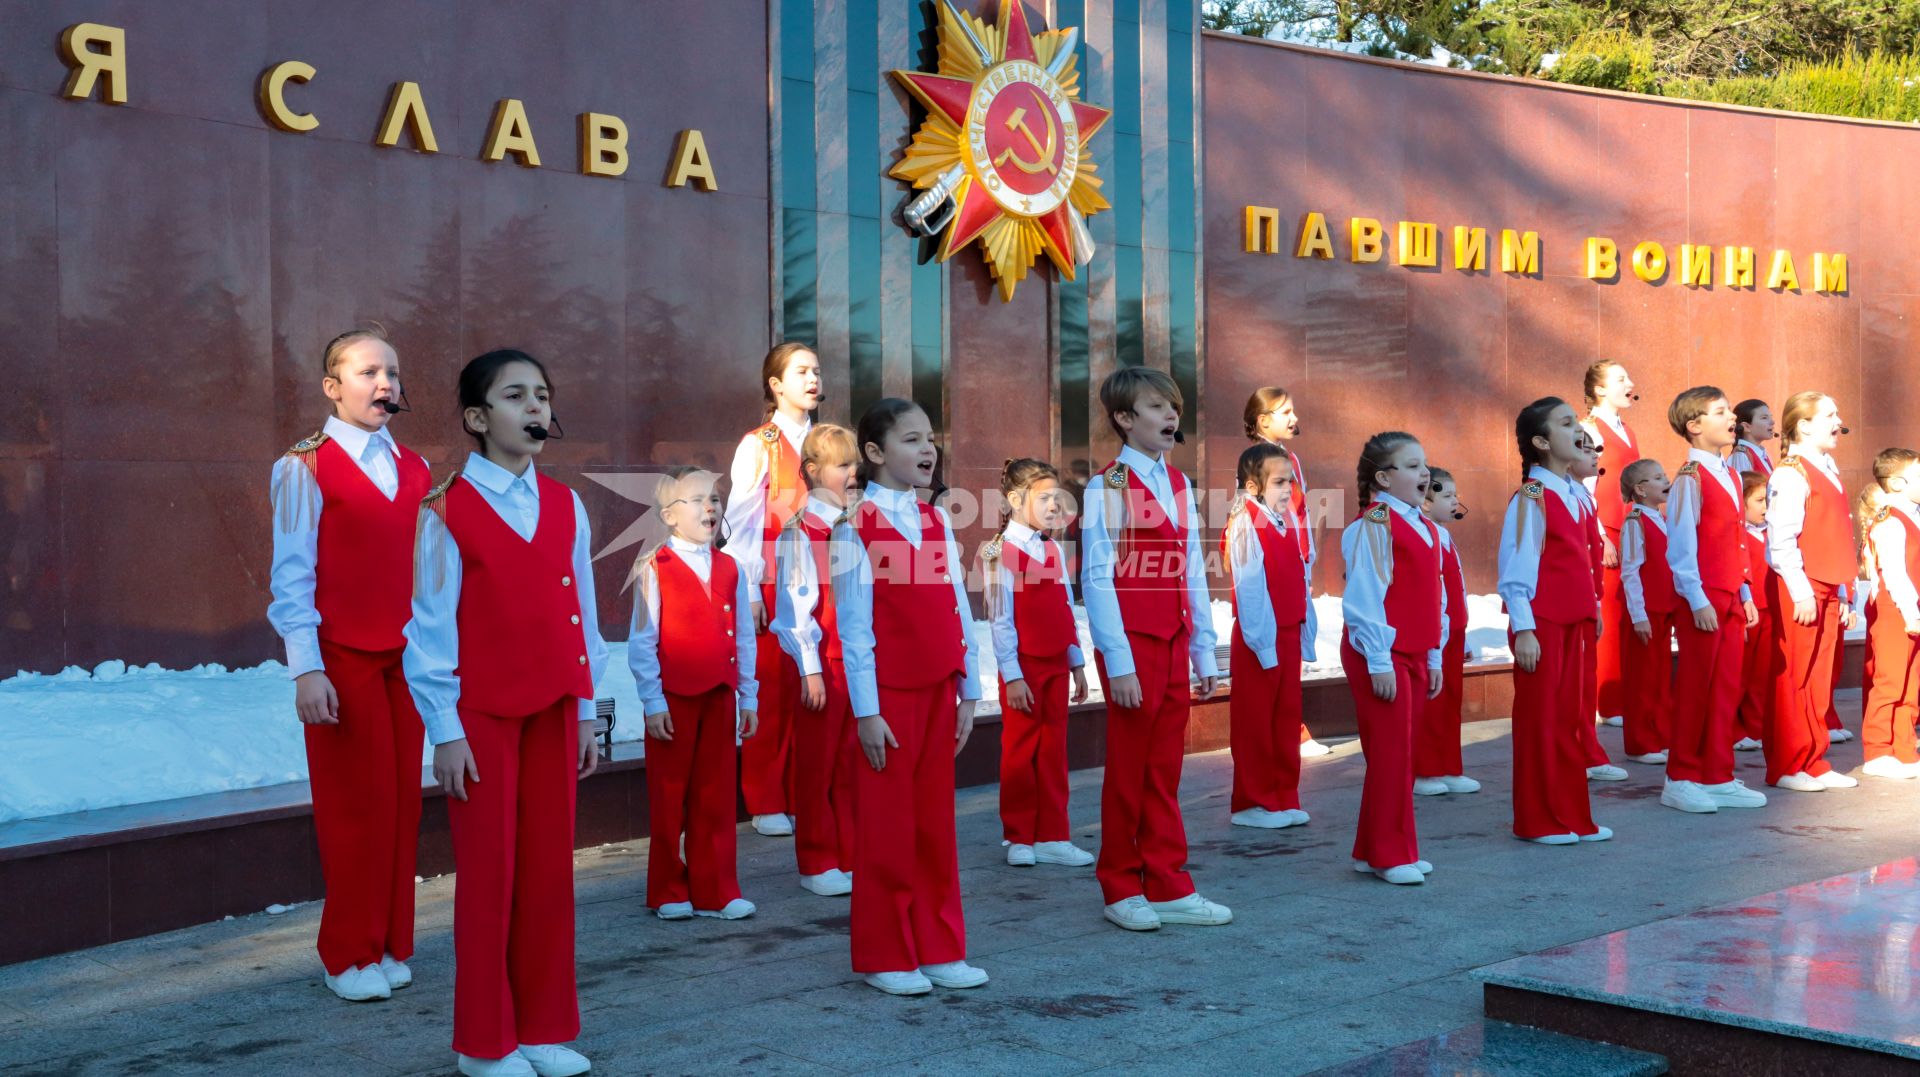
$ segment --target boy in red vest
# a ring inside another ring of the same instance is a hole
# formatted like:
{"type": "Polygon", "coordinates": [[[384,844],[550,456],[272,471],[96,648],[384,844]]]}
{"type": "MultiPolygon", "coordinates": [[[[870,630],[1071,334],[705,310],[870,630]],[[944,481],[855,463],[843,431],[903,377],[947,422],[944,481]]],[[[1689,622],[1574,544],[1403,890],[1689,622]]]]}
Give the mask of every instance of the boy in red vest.
{"type": "Polygon", "coordinates": [[[1164,923],[1214,926],[1231,922],[1231,910],[1199,895],[1184,867],[1188,849],[1177,795],[1191,698],[1190,666],[1199,679],[1201,699],[1213,695],[1219,678],[1197,507],[1186,477],[1165,460],[1180,431],[1181,393],[1169,375],[1146,367],[1126,367],[1109,376],[1101,386],[1101,406],[1124,445],[1117,459],[1095,476],[1089,487],[1082,527],[1084,598],[1109,717],[1102,802],[1102,841],[1096,869],[1110,921],[1127,930],[1155,930],[1164,923]]]}
{"type": "Polygon", "coordinates": [[[735,738],[750,739],[757,729],[753,590],[731,557],[716,557],[711,545],[719,526],[721,502],[714,488],[717,475],[695,468],[673,468],[658,483],[655,505],[670,533],[665,543],[636,563],[634,609],[627,654],[645,716],[650,829],[646,902],[662,920],[685,920],[695,915],[732,920],[753,915],[755,905],[741,896],[736,869],[735,810],[736,790],[735,738]]]}
{"type": "Polygon", "coordinates": [[[1672,645],[1675,613],[1679,605],[1667,559],[1668,544],[1664,511],[1671,485],[1659,461],[1644,457],[1625,466],[1618,484],[1629,507],[1620,528],[1621,583],[1630,626],[1625,647],[1625,692],[1623,735],[1626,756],[1630,761],[1654,765],[1666,765],[1672,705],[1672,645]]]}
{"type": "Polygon", "coordinates": [[[1757,625],[1758,615],[1750,597],[1744,534],[1745,515],[1740,483],[1725,463],[1724,454],[1735,442],[1735,417],[1725,394],[1713,386],[1698,386],[1680,393],[1669,408],[1669,426],[1689,443],[1688,459],[1673,482],[1666,512],[1669,565],[1676,594],[1691,612],[1677,615],[1679,661],[1663,805],[1694,813],[1713,813],[1724,807],[1764,807],[1767,796],[1733,777],[1733,726],[1741,694],[1744,630],[1757,625]]]}
{"type": "Polygon", "coordinates": [[[426,460],[397,446],[385,426],[402,401],[397,356],[378,327],[341,333],[324,350],[322,388],[335,407],[321,431],[295,445],[274,467],[271,490],[274,515],[269,621],[285,642],[288,666],[296,682],[296,711],[304,726],[316,831],[326,892],[318,943],[327,986],[346,1001],[381,999],[411,983],[416,849],[420,811],[422,722],[405,685],[401,664],[412,579],[412,544],[418,506],[432,484],[426,460]]]}

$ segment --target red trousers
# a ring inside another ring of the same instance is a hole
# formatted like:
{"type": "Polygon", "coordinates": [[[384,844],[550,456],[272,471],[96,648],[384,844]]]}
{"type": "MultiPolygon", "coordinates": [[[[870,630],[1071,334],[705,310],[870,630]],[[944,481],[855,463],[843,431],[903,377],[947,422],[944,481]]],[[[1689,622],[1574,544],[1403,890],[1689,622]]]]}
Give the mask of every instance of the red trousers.
{"type": "Polygon", "coordinates": [[[1108,706],[1108,727],[1101,803],[1102,837],[1095,870],[1106,904],[1141,895],[1152,901],[1174,901],[1196,892],[1185,866],[1188,848],[1178,796],[1191,698],[1187,633],[1182,632],[1170,641],[1131,632],[1127,635],[1142,696],[1140,708],[1122,708],[1111,703],[1112,689],[1103,658],[1096,653],[1096,667],[1108,706]]]}
{"type": "MultiPolygon", "coordinates": [[[[1632,645],[1625,638],[1632,633],[1620,568],[1602,568],[1599,606],[1601,630],[1597,642],[1597,683],[1596,698],[1597,714],[1604,717],[1624,716],[1629,691],[1626,680],[1626,648],[1632,645]]],[[[1605,532],[1618,550],[1621,534],[1614,528],[1605,532]]]]}
{"type": "Polygon", "coordinates": [[[1589,757],[1582,736],[1593,732],[1593,715],[1585,706],[1580,690],[1584,667],[1584,640],[1594,623],[1590,620],[1568,625],[1537,621],[1534,631],[1541,653],[1533,673],[1523,672],[1516,663],[1513,670],[1514,696],[1512,721],[1514,834],[1521,838],[1598,832],[1592,819],[1586,772],[1589,757]]]}
{"type": "Polygon", "coordinates": [[[1774,636],[1778,643],[1773,722],[1763,740],[1768,783],[1801,771],[1817,777],[1832,770],[1825,757],[1829,748],[1827,713],[1832,702],[1834,657],[1842,634],[1835,589],[1812,580],[1815,616],[1813,625],[1802,626],[1793,620],[1794,604],[1783,578],[1773,578],[1774,636]]]}
{"type": "Polygon", "coordinates": [[[413,953],[416,853],[421,807],[423,725],[401,671],[401,649],[370,654],[321,641],[323,667],[339,698],[338,725],[304,725],[315,826],[326,891],[317,948],[328,973],[337,975],[350,968],[378,963],[385,953],[404,961],[413,953]]]}
{"type": "Polygon", "coordinates": [[[756,635],[755,675],[758,682],[758,729],[755,736],[742,743],[739,752],[739,785],[749,814],[756,815],[785,814],[793,805],[792,772],[792,711],[797,705],[798,670],[790,656],[785,653],[776,635],[769,631],[756,635]]]}
{"type": "Polygon", "coordinates": [[[1001,710],[1000,809],[1004,840],[1016,844],[1070,840],[1067,740],[1070,672],[1064,657],[1053,661],[1021,655],[1021,671],[1033,697],[1031,713],[1009,707],[1004,683],[1000,691],[1001,710]]]}
{"type": "Polygon", "coordinates": [[[1263,669],[1256,655],[1235,633],[1230,645],[1230,747],[1233,764],[1230,812],[1261,808],[1273,812],[1300,808],[1298,791],[1300,771],[1299,736],[1302,708],[1300,648],[1300,624],[1277,627],[1276,640],[1277,665],[1271,670],[1263,669]]]}
{"type": "Polygon", "coordinates": [[[522,1044],[560,1043],[577,1038],[580,1026],[575,980],[575,933],[573,845],[578,758],[578,700],[568,696],[533,716],[497,717],[460,709],[460,715],[479,778],[466,782],[467,800],[447,799],[456,873],[454,944],[456,962],[453,1051],[476,1058],[502,1058],[522,1044]]]}
{"type": "Polygon", "coordinates": [[[1666,775],[1670,780],[1719,785],[1733,779],[1734,760],[1732,731],[1741,693],[1745,624],[1743,606],[1737,594],[1709,591],[1705,592],[1719,620],[1716,632],[1701,632],[1695,625],[1691,609],[1675,612],[1679,655],[1666,775]]]}
{"type": "Polygon", "coordinates": [[[1458,617],[1442,650],[1442,690],[1434,699],[1423,701],[1416,727],[1413,752],[1414,774],[1420,778],[1464,775],[1461,745],[1461,730],[1464,688],[1465,614],[1463,610],[1453,612],[1458,617]]]}
{"type": "Polygon", "coordinates": [[[1366,767],[1352,858],[1379,869],[1411,864],[1419,860],[1413,798],[1413,733],[1416,717],[1426,703],[1429,676],[1424,658],[1392,653],[1396,689],[1393,701],[1383,701],[1373,691],[1365,658],[1343,637],[1341,647],[1342,667],[1355,703],[1357,722],[1366,767]]]}
{"type": "Polygon", "coordinates": [[[1773,710],[1778,655],[1774,619],[1777,611],[1769,607],[1758,609],[1759,623],[1748,631],[1743,650],[1743,673],[1744,687],[1736,718],[1735,739],[1743,737],[1764,741],[1773,710]]]}
{"type": "Polygon", "coordinates": [[[955,830],[955,747],[957,680],[946,680],[931,686],[912,690],[878,687],[879,709],[899,746],[888,749],[884,769],[875,771],[862,753],[854,765],[855,825],[855,863],[851,910],[851,956],[855,973],[900,972],[963,959],[966,951],[955,830]]]}
{"type": "Polygon", "coordinates": [[[1877,602],[1868,606],[1867,621],[1868,681],[1864,695],[1861,737],[1866,761],[1890,755],[1903,764],[1920,759],[1916,752],[1916,718],[1920,716],[1920,643],[1906,633],[1904,619],[1896,613],[1883,615],[1877,602]]]}
{"type": "MultiPolygon", "coordinates": [[[[1832,690],[1828,696],[1826,723],[1829,731],[1844,729],[1838,713],[1835,697],[1840,688],[1843,674],[1845,640],[1843,630],[1837,640],[1833,651],[1832,666],[1832,690]]],[[[1844,604],[1836,602],[1836,616],[1844,604]]]]}
{"type": "Polygon", "coordinates": [[[1624,751],[1629,755],[1645,755],[1669,748],[1670,726],[1673,703],[1673,676],[1672,647],[1675,613],[1648,610],[1651,638],[1643,644],[1630,624],[1623,628],[1627,638],[1624,643],[1626,690],[1623,730],[1624,751]]]}
{"type": "Polygon", "coordinates": [[[650,836],[647,875],[647,906],[690,901],[697,909],[716,911],[741,895],[736,872],[736,778],[735,741],[738,712],[734,688],[723,686],[696,696],[666,695],[673,733],[671,740],[647,736],[645,744],[650,836]]]}
{"type": "Polygon", "coordinates": [[[1596,725],[1598,681],[1598,649],[1596,637],[1597,622],[1588,619],[1580,623],[1579,696],[1583,717],[1579,733],[1587,767],[1610,765],[1611,759],[1598,739],[1596,725]]]}
{"type": "Polygon", "coordinates": [[[796,701],[793,708],[792,739],[796,864],[801,875],[816,875],[835,869],[851,871],[854,863],[854,769],[859,756],[842,660],[822,657],[825,705],[821,711],[810,711],[796,701]]]}

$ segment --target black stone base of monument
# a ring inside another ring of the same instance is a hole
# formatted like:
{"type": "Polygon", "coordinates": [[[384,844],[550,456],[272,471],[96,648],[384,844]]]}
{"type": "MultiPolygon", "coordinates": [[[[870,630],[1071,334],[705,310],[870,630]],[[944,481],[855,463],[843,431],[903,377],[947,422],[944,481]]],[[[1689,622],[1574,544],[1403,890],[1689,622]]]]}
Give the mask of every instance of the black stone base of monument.
{"type": "Polygon", "coordinates": [[[1658,1055],[1495,1020],[1485,1020],[1435,1036],[1405,1044],[1346,1063],[1314,1071],[1308,1077],[1558,1077],[1659,1077],[1670,1072],[1666,1060],[1658,1055]]]}

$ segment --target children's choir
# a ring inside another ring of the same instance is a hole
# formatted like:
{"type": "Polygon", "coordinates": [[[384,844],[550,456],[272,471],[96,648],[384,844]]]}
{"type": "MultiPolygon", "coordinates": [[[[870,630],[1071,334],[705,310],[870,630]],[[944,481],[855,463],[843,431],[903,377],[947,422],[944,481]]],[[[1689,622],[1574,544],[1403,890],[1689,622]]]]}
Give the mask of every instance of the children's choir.
{"type": "MultiPolygon", "coordinates": [[[[929,417],[909,400],[879,400],[852,430],[811,421],[823,394],[813,350],[783,343],[762,364],[767,421],[740,440],[725,514],[712,473],[673,467],[661,479],[655,506],[668,536],[635,563],[627,659],[644,711],[651,835],[645,902],[662,920],[751,916],[736,870],[736,795],[763,836],[793,836],[799,885],[819,897],[851,896],[851,965],[877,990],[904,996],[989,982],[968,960],[956,841],[953,762],[973,731],[984,637],[998,667],[1001,832],[1008,865],[1094,866],[1105,918],[1124,930],[1230,924],[1232,910],[1201,895],[1189,871],[1179,788],[1191,705],[1219,685],[1199,497],[1167,455],[1183,435],[1181,389],[1161,372],[1124,367],[1101,385],[1101,408],[1123,447],[1088,483],[1073,543],[1074,499],[1045,460],[1007,460],[1000,527],[974,562],[989,622],[976,634],[967,565],[945,512],[931,501],[939,457],[929,417]],[[1107,710],[1098,856],[1076,845],[1068,811],[1068,708],[1088,697],[1083,646],[1090,643],[1107,710]]],[[[317,943],[327,985],[346,1000],[380,999],[409,984],[422,739],[447,802],[456,865],[454,1050],[466,1075],[581,1074],[573,967],[572,835],[575,783],[595,770],[592,699],[607,653],[599,631],[587,518],[577,494],[533,466],[557,426],[546,366],[517,350],[485,353],[459,375],[460,418],[477,445],[460,470],[433,486],[427,461],[395,444],[386,424],[407,407],[395,352],[377,327],[346,332],[324,348],[322,387],[335,413],[273,467],[272,625],[284,640],[307,744],[327,901],[317,943]]],[[[1676,396],[1667,416],[1687,455],[1671,479],[1622,418],[1639,396],[1624,367],[1601,361],[1586,371],[1584,416],[1555,396],[1531,402],[1514,422],[1522,479],[1507,505],[1496,558],[1513,659],[1513,835],[1543,846],[1605,841],[1586,782],[1625,779],[1594,736],[1595,719],[1621,725],[1627,761],[1665,768],[1661,804],[1692,814],[1767,804],[1734,775],[1735,751],[1763,750],[1768,785],[1808,793],[1857,785],[1828,761],[1838,651],[1866,587],[1865,775],[1920,778],[1920,452],[1888,448],[1852,507],[1832,454],[1845,427],[1832,397],[1803,391],[1784,402],[1777,462],[1770,406],[1699,385],[1676,396]]],[[[1356,466],[1357,513],[1342,532],[1341,657],[1366,763],[1352,867],[1398,885],[1424,882],[1413,798],[1477,792],[1460,755],[1468,607],[1461,552],[1444,523],[1465,518],[1457,482],[1406,432],[1369,439],[1356,466]]],[[[1317,659],[1311,530],[1293,397],[1270,386],[1253,392],[1218,560],[1230,599],[1231,826],[1273,830],[1302,826],[1301,758],[1324,752],[1302,725],[1302,666],[1317,659]]]]}

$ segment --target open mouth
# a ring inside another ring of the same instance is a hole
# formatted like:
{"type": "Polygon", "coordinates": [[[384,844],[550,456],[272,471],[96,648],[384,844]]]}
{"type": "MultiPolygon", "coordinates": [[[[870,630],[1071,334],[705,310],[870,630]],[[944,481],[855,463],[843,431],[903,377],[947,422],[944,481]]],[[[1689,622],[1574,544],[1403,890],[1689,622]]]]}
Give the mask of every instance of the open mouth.
{"type": "Polygon", "coordinates": [[[935,464],[930,460],[923,460],[916,463],[916,469],[924,474],[931,475],[935,464]]]}
{"type": "Polygon", "coordinates": [[[1178,431],[1178,424],[1174,424],[1163,427],[1162,432],[1163,438],[1172,439],[1178,431]]]}

